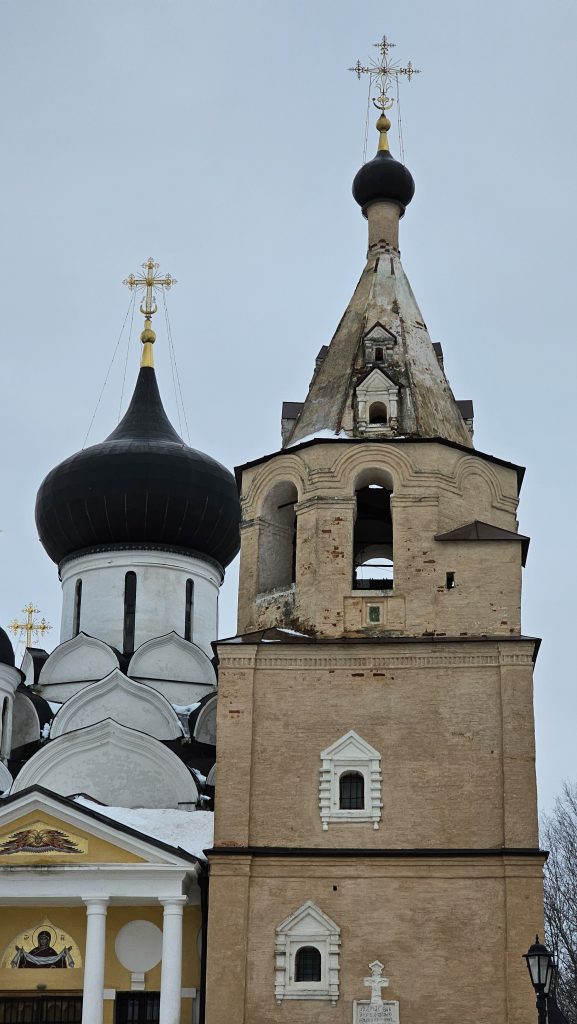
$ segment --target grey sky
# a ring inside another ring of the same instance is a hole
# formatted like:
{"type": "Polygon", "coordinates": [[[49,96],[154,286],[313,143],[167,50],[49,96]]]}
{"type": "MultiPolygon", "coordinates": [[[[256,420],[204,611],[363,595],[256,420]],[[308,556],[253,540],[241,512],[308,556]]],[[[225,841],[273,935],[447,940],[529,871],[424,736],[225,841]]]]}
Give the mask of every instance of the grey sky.
{"type": "MultiPolygon", "coordinates": [[[[192,443],[232,467],[280,446],[280,402],[304,398],[317,350],[330,339],[364,265],[367,229],[349,189],[362,159],[367,87],[346,71],[385,32],[398,45],[394,55],[424,69],[402,92],[405,159],[416,180],[417,194],[400,228],[403,261],[433,338],[443,343],[446,369],[457,397],[475,399],[477,448],[528,467],[519,514],[520,529],[533,537],[524,583],[524,632],[544,637],[536,675],[538,770],[542,806],[549,805],[563,778],[577,778],[574,596],[577,562],[573,523],[576,494],[573,457],[575,352],[574,325],[576,206],[574,200],[577,9],[573,0],[553,0],[547,6],[523,0],[406,0],[400,2],[305,0],[163,0],[4,0],[0,3],[2,302],[3,333],[0,381],[0,622],[5,624],[32,598],[54,626],[49,647],[58,642],[60,591],[56,570],[37,541],[33,515],[36,489],[49,468],[81,447],[129,302],[122,280],[151,254],[180,281],[167,298],[192,443]]],[[[123,341],[89,439],[91,444],[108,434],[117,420],[127,346],[123,341]]],[[[156,364],[166,409],[178,427],[164,326],[158,314],[156,364]]],[[[221,634],[234,633],[236,579],[230,572],[221,604],[221,634]]],[[[124,406],[133,386],[139,362],[138,317],[128,354],[124,406]]],[[[368,154],[377,147],[372,115],[368,154]]],[[[398,154],[395,117],[391,148],[398,154]]]]}

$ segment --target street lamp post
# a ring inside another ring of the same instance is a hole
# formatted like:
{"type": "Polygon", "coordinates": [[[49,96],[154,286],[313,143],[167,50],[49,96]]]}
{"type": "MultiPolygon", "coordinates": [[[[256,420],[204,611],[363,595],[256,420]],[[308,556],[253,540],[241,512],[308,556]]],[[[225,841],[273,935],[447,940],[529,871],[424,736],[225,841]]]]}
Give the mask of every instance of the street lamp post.
{"type": "Polygon", "coordinates": [[[554,958],[546,946],[541,943],[537,934],[535,942],[524,956],[526,960],[529,973],[536,995],[536,1005],[538,1013],[538,1024],[547,1024],[547,998],[550,992],[555,972],[554,958]]]}

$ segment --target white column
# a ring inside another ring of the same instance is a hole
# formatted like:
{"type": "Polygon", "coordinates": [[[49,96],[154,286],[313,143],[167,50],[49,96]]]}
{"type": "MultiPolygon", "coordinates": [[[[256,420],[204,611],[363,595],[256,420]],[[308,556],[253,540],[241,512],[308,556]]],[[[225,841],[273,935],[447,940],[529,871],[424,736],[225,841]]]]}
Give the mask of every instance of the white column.
{"type": "Polygon", "coordinates": [[[160,1003],[159,1024],[180,1024],[181,1014],[182,947],[182,935],[183,909],[187,897],[182,896],[169,899],[159,900],[164,907],[160,1003]]]}
{"type": "Polygon", "coordinates": [[[103,1014],[103,996],[105,957],[106,918],[108,898],[85,898],[87,915],[86,950],[85,955],[82,1024],[102,1024],[103,1014]]]}

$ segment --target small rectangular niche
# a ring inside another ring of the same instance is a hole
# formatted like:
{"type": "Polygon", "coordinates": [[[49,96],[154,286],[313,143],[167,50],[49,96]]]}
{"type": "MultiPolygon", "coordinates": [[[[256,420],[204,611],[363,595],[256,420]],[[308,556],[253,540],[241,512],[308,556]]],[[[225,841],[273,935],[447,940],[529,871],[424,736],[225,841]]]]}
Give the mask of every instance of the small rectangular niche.
{"type": "Polygon", "coordinates": [[[446,589],[449,590],[455,589],[456,585],[455,576],[455,571],[450,571],[446,573],[446,589]]]}
{"type": "Polygon", "coordinates": [[[382,617],[382,610],[380,605],[376,604],[368,604],[368,611],[367,615],[369,624],[373,625],[381,623],[382,617]]]}

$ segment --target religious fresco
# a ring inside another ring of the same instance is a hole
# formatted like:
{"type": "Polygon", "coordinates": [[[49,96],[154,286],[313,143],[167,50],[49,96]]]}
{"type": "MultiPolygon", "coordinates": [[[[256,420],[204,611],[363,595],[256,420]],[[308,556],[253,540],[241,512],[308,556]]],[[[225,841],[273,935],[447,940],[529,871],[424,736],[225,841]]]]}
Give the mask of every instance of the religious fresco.
{"type": "Polygon", "coordinates": [[[0,837],[0,857],[16,857],[20,855],[73,854],[81,855],[86,853],[88,846],[86,841],[75,835],[42,821],[35,821],[23,827],[18,827],[0,837]]]}
{"type": "Polygon", "coordinates": [[[81,956],[77,945],[69,935],[56,927],[50,921],[46,920],[39,925],[16,936],[9,945],[2,960],[2,966],[15,969],[68,969],[82,966],[81,956]]]}

